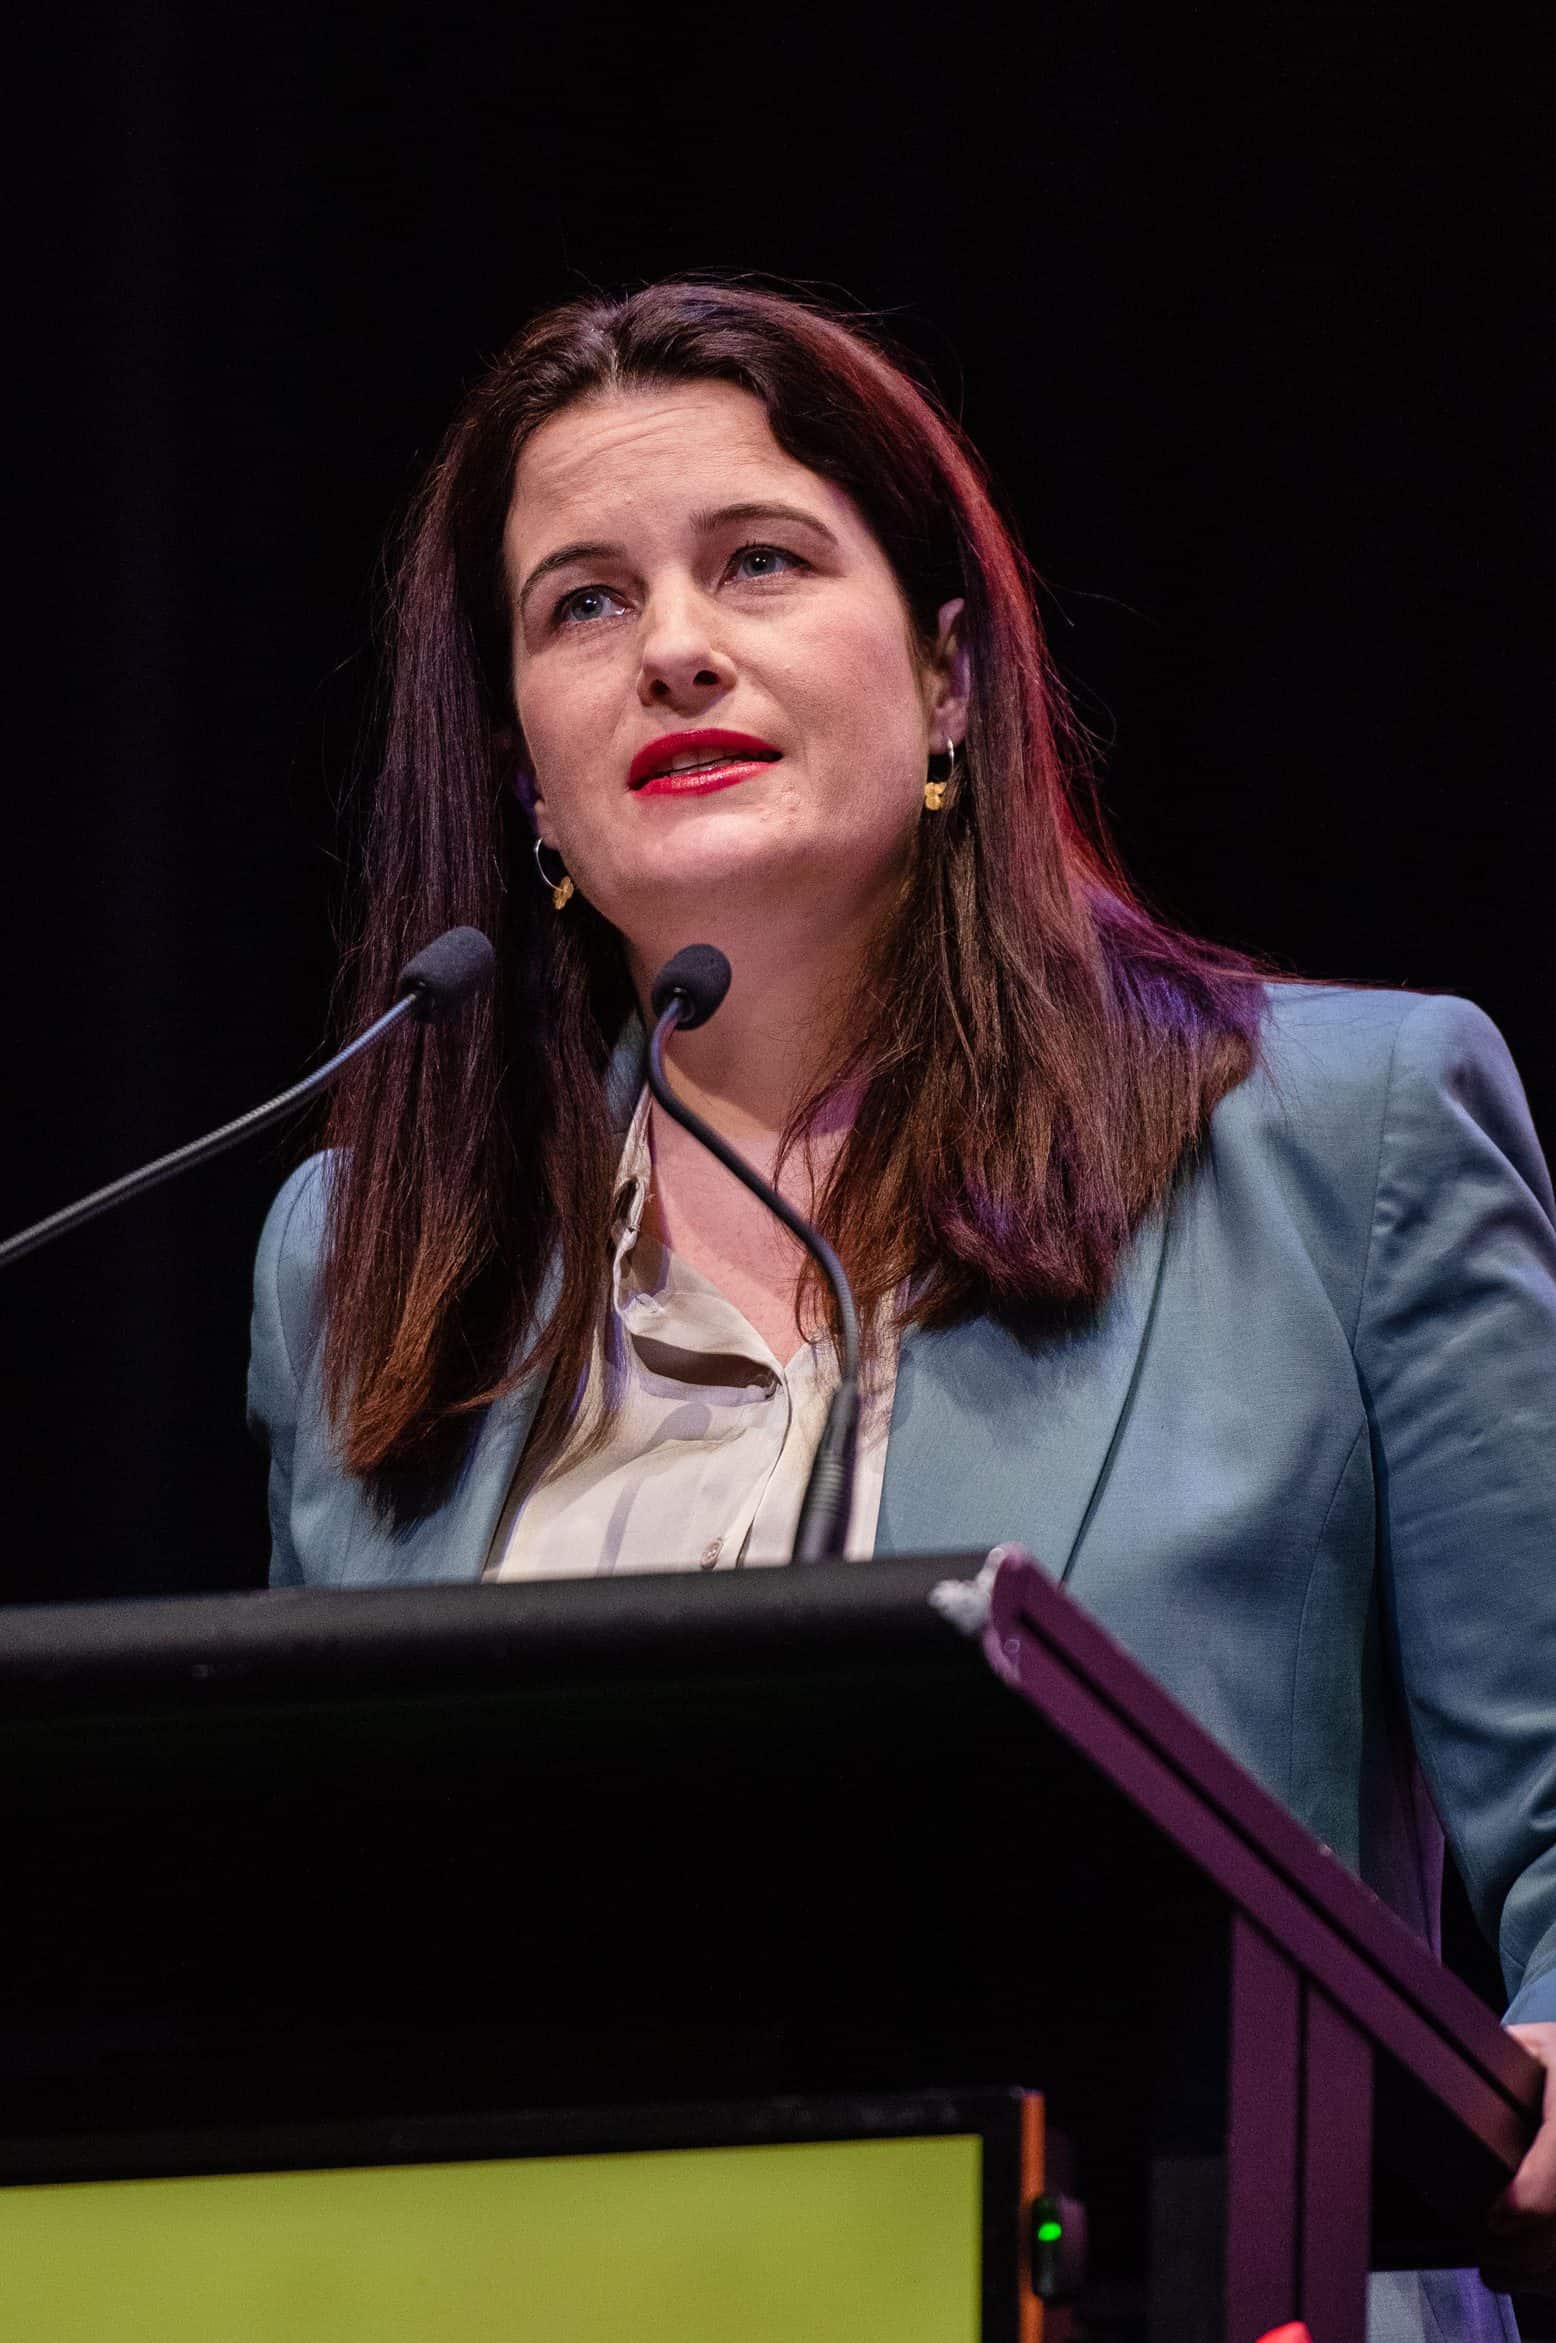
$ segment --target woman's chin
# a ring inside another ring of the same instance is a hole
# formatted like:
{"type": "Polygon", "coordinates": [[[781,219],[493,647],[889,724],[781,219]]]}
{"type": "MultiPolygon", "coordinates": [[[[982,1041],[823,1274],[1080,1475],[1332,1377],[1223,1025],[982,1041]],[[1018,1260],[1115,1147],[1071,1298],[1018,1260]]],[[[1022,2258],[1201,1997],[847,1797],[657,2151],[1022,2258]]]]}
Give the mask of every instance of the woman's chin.
{"type": "Polygon", "coordinates": [[[615,924],[627,929],[666,906],[691,904],[715,894],[724,902],[745,898],[756,904],[812,877],[825,861],[825,842],[734,835],[732,829],[719,836],[699,832],[690,826],[668,849],[655,852],[608,889],[614,908],[595,898],[615,924]]]}

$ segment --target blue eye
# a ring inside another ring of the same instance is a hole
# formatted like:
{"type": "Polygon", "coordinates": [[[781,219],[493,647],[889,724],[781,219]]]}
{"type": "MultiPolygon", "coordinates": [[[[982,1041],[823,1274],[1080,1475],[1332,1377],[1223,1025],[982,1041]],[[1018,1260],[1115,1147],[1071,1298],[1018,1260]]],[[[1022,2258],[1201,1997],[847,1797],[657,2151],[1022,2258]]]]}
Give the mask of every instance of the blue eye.
{"type": "MultiPolygon", "coordinates": [[[[799,557],[781,548],[763,544],[754,544],[743,547],[732,559],[731,568],[735,569],[741,565],[756,562],[767,564],[786,564],[792,567],[806,567],[799,557]]],[[[763,577],[783,574],[776,567],[764,567],[747,573],[754,577],[763,577]]]]}
{"type": "MultiPolygon", "coordinates": [[[[571,590],[560,599],[552,613],[552,626],[572,628],[587,627],[614,614],[609,605],[621,606],[622,598],[616,590],[597,584],[571,590]]],[[[740,582],[758,582],[811,566],[801,557],[783,548],[765,544],[750,544],[739,549],[731,558],[725,575],[737,577],[743,572],[740,582]]]]}
{"type": "Polygon", "coordinates": [[[561,624],[573,621],[585,624],[592,623],[599,611],[584,607],[591,604],[598,606],[608,601],[620,601],[614,590],[597,585],[574,590],[559,601],[553,614],[553,623],[561,624]]]}

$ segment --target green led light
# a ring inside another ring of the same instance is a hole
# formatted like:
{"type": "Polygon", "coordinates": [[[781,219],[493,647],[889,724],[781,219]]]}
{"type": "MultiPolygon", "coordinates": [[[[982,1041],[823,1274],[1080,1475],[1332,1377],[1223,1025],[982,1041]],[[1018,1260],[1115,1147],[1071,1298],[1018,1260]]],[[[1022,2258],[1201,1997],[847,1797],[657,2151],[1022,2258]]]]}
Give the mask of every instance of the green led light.
{"type": "Polygon", "coordinates": [[[1043,2243],[1058,2242],[1062,2237],[1062,2224],[1056,2220],[1049,2219],[1039,2223],[1036,2232],[1038,2242],[1043,2243]]]}

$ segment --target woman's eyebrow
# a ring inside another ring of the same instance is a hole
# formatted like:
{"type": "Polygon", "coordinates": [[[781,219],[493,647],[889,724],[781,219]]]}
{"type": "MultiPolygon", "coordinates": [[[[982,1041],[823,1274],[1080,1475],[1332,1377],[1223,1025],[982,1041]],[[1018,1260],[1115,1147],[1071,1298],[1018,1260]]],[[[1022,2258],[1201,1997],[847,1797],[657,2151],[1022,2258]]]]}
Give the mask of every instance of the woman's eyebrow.
{"type": "MultiPolygon", "coordinates": [[[[817,516],[800,507],[780,502],[747,501],[696,511],[690,516],[693,529],[698,535],[710,535],[727,526],[747,523],[782,522],[803,526],[835,548],[839,542],[833,530],[817,516]]],[[[534,587],[550,574],[578,563],[619,559],[626,550],[618,543],[591,539],[568,544],[546,555],[530,572],[519,592],[518,605],[521,614],[534,587]]]]}
{"type": "Polygon", "coordinates": [[[773,521],[794,523],[804,526],[836,547],[839,541],[831,528],[817,516],[801,507],[780,502],[762,501],[745,501],[695,512],[691,517],[694,529],[700,534],[710,534],[727,525],[773,521]]]}
{"type": "Polygon", "coordinates": [[[518,608],[521,614],[534,587],[548,575],[579,562],[603,561],[620,557],[624,550],[620,545],[604,541],[578,541],[559,548],[545,556],[528,575],[518,594],[518,608]]]}

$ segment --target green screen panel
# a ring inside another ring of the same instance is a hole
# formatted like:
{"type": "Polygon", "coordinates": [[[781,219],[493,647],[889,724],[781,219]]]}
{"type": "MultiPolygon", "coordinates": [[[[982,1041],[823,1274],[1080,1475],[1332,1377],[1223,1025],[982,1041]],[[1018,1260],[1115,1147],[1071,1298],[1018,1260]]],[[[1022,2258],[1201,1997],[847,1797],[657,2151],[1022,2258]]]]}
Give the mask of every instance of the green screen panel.
{"type": "Polygon", "coordinates": [[[982,2143],[972,2135],[20,2187],[0,2189],[0,2328],[45,2343],[538,2343],[978,2343],[982,2143]]]}

